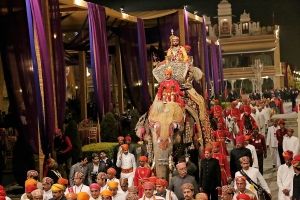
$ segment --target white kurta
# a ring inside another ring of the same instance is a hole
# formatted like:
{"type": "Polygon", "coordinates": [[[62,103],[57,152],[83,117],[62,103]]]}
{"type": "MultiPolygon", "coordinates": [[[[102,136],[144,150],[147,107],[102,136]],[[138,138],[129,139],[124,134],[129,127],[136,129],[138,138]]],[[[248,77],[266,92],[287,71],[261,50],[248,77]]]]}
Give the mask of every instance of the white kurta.
{"type": "Polygon", "coordinates": [[[43,200],[48,200],[54,197],[52,195],[52,191],[50,188],[48,191],[44,191],[43,198],[43,200]]]}
{"type": "Polygon", "coordinates": [[[77,185],[72,186],[74,193],[77,194],[81,192],[85,192],[91,196],[90,189],[89,187],[83,184],[79,185],[81,186],[75,186],[77,185]]]}
{"type": "Polygon", "coordinates": [[[258,119],[258,124],[257,124],[261,133],[265,133],[265,127],[266,129],[265,125],[266,123],[265,119],[264,112],[263,109],[260,113],[259,110],[256,114],[258,119]]]}
{"type": "Polygon", "coordinates": [[[283,151],[285,151],[289,150],[293,151],[293,154],[294,156],[298,154],[299,148],[299,142],[298,138],[294,136],[288,137],[289,136],[284,136],[283,143],[283,151]]]}
{"type": "Polygon", "coordinates": [[[268,132],[266,141],[266,145],[270,147],[271,156],[273,165],[280,167],[279,166],[281,165],[278,150],[278,141],[275,133],[276,133],[277,130],[281,128],[279,126],[275,127],[274,126],[270,126],[268,129],[268,132]]]}
{"type": "Polygon", "coordinates": [[[291,192],[290,192],[290,196],[288,196],[285,195],[282,191],[282,190],[287,189],[291,191],[292,190],[293,186],[293,179],[295,172],[294,174],[293,166],[288,167],[285,163],[278,168],[277,175],[278,194],[278,199],[283,200],[290,200],[290,197],[291,196],[292,196],[291,192]]]}
{"type": "Polygon", "coordinates": [[[115,200],[126,200],[126,196],[128,195],[123,192],[119,192],[119,190],[115,196],[114,195],[112,199],[115,200]]]}
{"type": "MultiPolygon", "coordinates": [[[[152,198],[154,197],[148,198],[144,196],[138,200],[154,200],[154,198],[152,198]]],[[[155,199],[158,200],[165,200],[165,198],[157,196],[155,196],[155,199]]]]}
{"type": "Polygon", "coordinates": [[[28,200],[26,193],[25,193],[21,196],[20,200],[28,200]]]}
{"type": "Polygon", "coordinates": [[[94,199],[91,195],[89,200],[101,200],[103,198],[100,196],[96,199],[94,199]]]}
{"type": "Polygon", "coordinates": [[[257,168],[258,168],[258,160],[256,150],[254,146],[250,144],[246,145],[248,146],[244,146],[247,148],[251,151],[253,164],[252,167],[257,168]]]}
{"type": "Polygon", "coordinates": [[[166,190],[166,199],[169,200],[170,198],[171,195],[172,200],[178,200],[178,199],[174,192],[167,189],[166,190]]]}
{"type": "Polygon", "coordinates": [[[258,123],[258,118],[257,114],[251,113],[250,115],[252,116],[256,123],[257,125],[258,123]]]}
{"type": "MultiPolygon", "coordinates": [[[[248,170],[242,170],[256,183],[258,183],[258,180],[263,189],[265,189],[269,194],[270,192],[270,190],[265,180],[261,174],[258,169],[251,167],[250,166],[248,170]]],[[[257,197],[257,192],[253,186],[247,181],[246,182],[246,188],[252,191],[257,197]]],[[[236,172],[235,177],[240,176],[242,176],[240,172],[236,172]]],[[[234,186],[236,190],[237,189],[236,182],[234,182],[234,186]]]]}
{"type": "Polygon", "coordinates": [[[118,159],[116,165],[122,169],[128,169],[133,168],[133,171],[130,173],[125,173],[121,172],[121,178],[128,178],[128,187],[133,186],[133,181],[134,175],[136,168],[136,163],[134,155],[130,153],[126,153],[128,154],[122,154],[122,156],[120,160],[119,157],[120,157],[118,154],[118,159]]]}

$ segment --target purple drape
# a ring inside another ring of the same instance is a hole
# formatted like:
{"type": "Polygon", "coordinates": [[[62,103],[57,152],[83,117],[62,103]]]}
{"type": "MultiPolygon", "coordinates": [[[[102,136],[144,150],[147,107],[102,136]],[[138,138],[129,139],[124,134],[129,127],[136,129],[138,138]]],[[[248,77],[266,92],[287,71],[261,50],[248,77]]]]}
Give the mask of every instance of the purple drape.
{"type": "Polygon", "coordinates": [[[143,113],[147,112],[150,106],[150,95],[148,87],[147,62],[146,48],[144,26],[142,19],[138,19],[138,24],[129,24],[120,28],[120,45],[122,64],[125,82],[127,89],[128,94],[132,104],[139,112],[139,113],[143,113]]]}
{"type": "Polygon", "coordinates": [[[218,58],[219,64],[218,62],[219,68],[220,80],[221,86],[220,86],[221,88],[221,92],[224,92],[225,91],[224,78],[223,66],[222,57],[222,52],[221,45],[219,42],[218,49],[218,58]]]}
{"type": "Polygon", "coordinates": [[[216,46],[213,40],[211,43],[211,53],[212,73],[214,84],[214,92],[215,94],[219,94],[220,90],[219,85],[219,65],[217,55],[217,51],[216,46]]]}
{"type": "Polygon", "coordinates": [[[189,29],[188,16],[188,15],[186,10],[184,10],[184,23],[185,37],[185,43],[186,45],[190,45],[189,29]]]}
{"type": "Polygon", "coordinates": [[[30,0],[31,10],[33,18],[33,22],[36,28],[37,34],[40,53],[41,66],[42,72],[43,82],[44,96],[45,104],[44,102],[45,120],[45,132],[40,134],[42,144],[42,148],[45,155],[47,155],[50,150],[53,139],[53,136],[55,128],[55,121],[54,100],[53,102],[54,96],[53,92],[52,71],[50,61],[50,56],[49,45],[47,41],[46,29],[44,25],[45,25],[43,20],[42,9],[40,5],[43,1],[30,0]]]}
{"type": "Polygon", "coordinates": [[[91,60],[91,65],[93,77],[94,93],[96,98],[97,108],[98,112],[101,118],[105,114],[110,111],[111,100],[110,83],[110,75],[109,60],[107,39],[106,24],[106,15],[105,8],[99,5],[91,3],[88,3],[89,27],[90,40],[91,60]]]}
{"type": "Polygon", "coordinates": [[[168,50],[170,46],[170,43],[171,29],[173,29],[175,35],[179,37],[180,37],[179,32],[179,21],[178,12],[175,12],[175,13],[162,17],[158,18],[158,20],[160,31],[160,35],[162,46],[162,50],[168,50]]]}
{"type": "MultiPolygon", "coordinates": [[[[189,24],[189,39],[191,48],[190,52],[190,56],[193,56],[194,64],[194,66],[200,68],[201,70],[201,65],[200,50],[201,36],[202,33],[201,24],[189,24]]],[[[201,88],[201,82],[198,82],[194,81],[193,84],[193,86],[198,93],[203,95],[203,92],[201,88]]]]}
{"type": "MultiPolygon", "coordinates": [[[[52,41],[52,46],[54,65],[54,74],[55,86],[56,104],[56,108],[58,128],[63,129],[63,125],[65,117],[66,97],[66,83],[65,64],[64,51],[62,35],[60,14],[59,1],[57,0],[49,0],[50,14],[51,12],[50,19],[51,31],[51,35],[55,36],[52,41]]],[[[53,137],[54,132],[53,134],[48,137],[53,137]]],[[[52,132],[47,133],[51,134],[52,132]]]]}
{"type": "Polygon", "coordinates": [[[204,56],[205,71],[206,87],[208,96],[210,96],[210,81],[209,64],[208,49],[206,39],[206,25],[205,18],[203,18],[202,29],[202,40],[204,48],[204,52],[203,50],[204,56]]]}
{"type": "MultiPolygon", "coordinates": [[[[26,13],[26,7],[25,2],[16,1],[12,0],[8,0],[4,5],[8,5],[7,9],[0,9],[1,22],[0,26],[1,36],[0,41],[1,55],[6,86],[9,98],[10,106],[13,116],[13,121],[10,122],[12,126],[18,130],[19,134],[19,139],[25,137],[26,143],[27,143],[26,148],[34,153],[38,153],[38,145],[37,115],[36,99],[34,77],[32,65],[30,46],[27,22],[26,13]]],[[[25,149],[24,150],[25,152],[29,152],[25,149]]],[[[26,168],[25,162],[24,167],[26,168]]]]}
{"type": "Polygon", "coordinates": [[[150,94],[149,90],[148,83],[147,63],[147,55],[146,40],[145,35],[144,22],[142,19],[138,18],[137,25],[138,42],[139,54],[139,70],[142,83],[141,84],[142,88],[141,93],[142,91],[142,97],[143,105],[142,103],[143,109],[142,107],[143,111],[147,111],[149,109],[150,105],[150,94]]]}

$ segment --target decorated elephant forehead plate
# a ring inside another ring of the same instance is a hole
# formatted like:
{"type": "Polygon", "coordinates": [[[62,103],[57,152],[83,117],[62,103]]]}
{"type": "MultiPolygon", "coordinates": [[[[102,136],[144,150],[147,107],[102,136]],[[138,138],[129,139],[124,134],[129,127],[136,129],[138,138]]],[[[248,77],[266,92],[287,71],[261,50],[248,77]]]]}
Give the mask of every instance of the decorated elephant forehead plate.
{"type": "Polygon", "coordinates": [[[160,83],[165,80],[164,73],[167,68],[170,67],[172,68],[172,79],[174,79],[180,83],[180,84],[185,83],[185,79],[188,71],[188,68],[185,63],[179,63],[171,62],[160,66],[153,69],[153,75],[158,82],[159,83],[160,83]]]}

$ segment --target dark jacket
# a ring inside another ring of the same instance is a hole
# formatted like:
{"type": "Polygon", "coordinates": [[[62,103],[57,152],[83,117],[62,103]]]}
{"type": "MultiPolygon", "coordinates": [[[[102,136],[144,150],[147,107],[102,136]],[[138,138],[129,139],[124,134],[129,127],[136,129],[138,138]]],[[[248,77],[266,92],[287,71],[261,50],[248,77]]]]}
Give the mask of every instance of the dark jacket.
{"type": "Polygon", "coordinates": [[[216,187],[221,187],[221,174],[219,162],[217,159],[213,158],[207,159],[206,158],[201,161],[200,176],[199,183],[199,187],[203,188],[204,190],[207,189],[216,189],[216,187]]]}
{"type": "Polygon", "coordinates": [[[93,170],[93,163],[91,162],[92,163],[88,163],[87,166],[87,171],[88,181],[88,185],[92,184],[93,182],[93,178],[94,180],[99,172],[103,172],[106,173],[107,169],[107,168],[104,162],[99,162],[99,165],[97,174],[92,174],[93,170]]]}
{"type": "Polygon", "coordinates": [[[239,159],[244,156],[248,156],[250,159],[250,165],[251,167],[253,163],[251,157],[252,159],[252,155],[250,150],[244,147],[240,147],[242,148],[237,148],[232,150],[230,153],[230,169],[232,177],[235,177],[235,173],[240,170],[242,169],[240,163],[239,159]]]}

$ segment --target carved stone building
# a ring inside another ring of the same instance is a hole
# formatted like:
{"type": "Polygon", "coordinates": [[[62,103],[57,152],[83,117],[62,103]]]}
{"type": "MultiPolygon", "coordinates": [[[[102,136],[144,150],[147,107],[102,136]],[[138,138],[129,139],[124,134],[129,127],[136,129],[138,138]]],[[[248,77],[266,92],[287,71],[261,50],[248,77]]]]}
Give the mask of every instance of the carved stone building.
{"type": "Polygon", "coordinates": [[[279,26],[275,25],[271,26],[265,26],[261,27],[259,22],[255,22],[251,21],[250,15],[245,9],[238,20],[232,13],[231,4],[226,0],[222,0],[218,5],[218,14],[215,18],[219,19],[217,24],[212,24],[210,17],[204,16],[206,20],[206,29],[208,38],[214,40],[218,39],[222,47],[224,72],[224,79],[226,79],[228,88],[238,88],[243,87],[245,93],[273,88],[279,88],[284,86],[284,78],[282,68],[280,61],[280,49],[279,26]],[[251,66],[259,59],[264,66],[261,75],[261,85],[257,83],[258,81],[251,66]]]}

